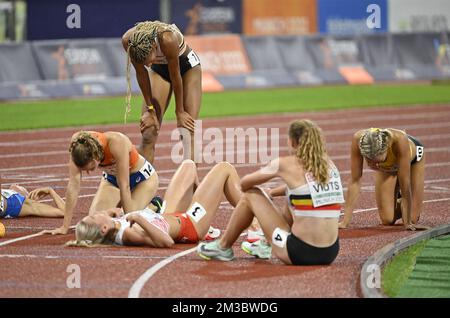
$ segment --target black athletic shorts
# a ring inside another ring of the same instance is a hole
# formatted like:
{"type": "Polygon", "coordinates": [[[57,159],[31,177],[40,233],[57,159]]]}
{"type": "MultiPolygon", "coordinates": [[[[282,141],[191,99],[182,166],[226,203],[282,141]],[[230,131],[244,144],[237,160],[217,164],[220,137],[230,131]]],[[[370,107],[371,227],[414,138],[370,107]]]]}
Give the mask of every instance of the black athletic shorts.
{"type": "Polygon", "coordinates": [[[316,247],[308,244],[301,240],[291,233],[288,237],[286,245],[287,249],[288,255],[293,265],[328,265],[332,263],[338,255],[339,249],[339,237],[334,244],[328,247],[322,248],[316,247]]]}
{"type": "Polygon", "coordinates": [[[416,148],[416,155],[412,161],[411,160],[411,164],[414,164],[418,162],[423,158],[424,150],[424,145],[418,140],[415,137],[408,135],[408,138],[415,144],[416,148]]]}
{"type": "MultiPolygon", "coordinates": [[[[200,64],[200,60],[197,54],[192,50],[186,53],[185,53],[179,57],[179,61],[180,73],[182,77],[187,71],[200,64]]],[[[154,72],[158,74],[166,81],[171,83],[169,69],[167,64],[151,64],[151,68],[154,72]]]]}

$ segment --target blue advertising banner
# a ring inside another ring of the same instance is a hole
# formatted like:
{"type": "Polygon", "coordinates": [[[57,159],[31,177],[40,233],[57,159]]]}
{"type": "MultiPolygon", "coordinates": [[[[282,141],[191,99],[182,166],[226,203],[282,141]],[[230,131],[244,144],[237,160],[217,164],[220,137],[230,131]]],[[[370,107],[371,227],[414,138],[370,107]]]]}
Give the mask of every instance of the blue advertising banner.
{"type": "Polygon", "coordinates": [[[28,40],[51,39],[83,38],[102,37],[119,37],[129,28],[133,26],[136,22],[159,19],[159,15],[160,9],[159,4],[159,0],[85,0],[35,0],[27,2],[27,32],[28,40]]]}
{"type": "Polygon", "coordinates": [[[332,34],[364,34],[382,32],[387,32],[388,26],[387,0],[318,0],[319,33],[332,34]]]}
{"type": "Polygon", "coordinates": [[[182,32],[186,35],[213,34],[242,33],[242,0],[175,0],[171,2],[171,22],[176,24],[182,32]]]}

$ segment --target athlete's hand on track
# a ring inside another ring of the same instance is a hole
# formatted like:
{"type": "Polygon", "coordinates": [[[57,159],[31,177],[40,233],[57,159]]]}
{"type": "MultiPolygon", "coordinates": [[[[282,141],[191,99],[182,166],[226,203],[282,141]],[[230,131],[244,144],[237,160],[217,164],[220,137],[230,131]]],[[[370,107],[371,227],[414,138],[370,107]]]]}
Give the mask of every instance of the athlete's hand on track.
{"type": "Polygon", "coordinates": [[[42,234],[48,234],[55,235],[62,234],[64,235],[68,233],[69,230],[70,229],[63,226],[62,227],[54,229],[55,230],[45,230],[39,233],[42,234]]]}
{"type": "Polygon", "coordinates": [[[158,133],[160,127],[159,123],[155,110],[151,110],[153,111],[147,111],[141,116],[140,123],[140,127],[141,133],[146,129],[152,127],[153,125],[158,133]]]}
{"type": "Polygon", "coordinates": [[[40,200],[49,195],[50,195],[51,189],[52,188],[46,187],[42,187],[44,188],[39,188],[34,190],[29,193],[28,197],[32,200],[40,200]]]}
{"type": "Polygon", "coordinates": [[[194,133],[195,126],[195,122],[194,120],[189,113],[188,113],[184,111],[180,113],[178,113],[176,114],[177,120],[177,127],[181,128],[182,127],[187,129],[192,133],[194,133]]]}

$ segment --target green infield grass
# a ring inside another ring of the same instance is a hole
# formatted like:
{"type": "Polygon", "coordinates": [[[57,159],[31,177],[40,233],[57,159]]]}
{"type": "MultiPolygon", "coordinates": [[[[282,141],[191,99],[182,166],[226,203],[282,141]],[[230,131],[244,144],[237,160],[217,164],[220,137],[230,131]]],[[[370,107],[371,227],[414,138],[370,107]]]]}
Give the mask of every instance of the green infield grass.
{"type": "MultiPolygon", "coordinates": [[[[232,91],[217,93],[205,93],[203,97],[200,118],[291,112],[316,111],[328,109],[339,109],[359,107],[374,107],[400,105],[450,103],[450,85],[409,84],[405,85],[336,86],[330,86],[256,90],[232,91]]],[[[125,96],[118,97],[53,100],[26,102],[10,102],[0,103],[0,111],[1,115],[0,130],[15,130],[90,125],[124,123],[124,112],[125,96]]],[[[132,101],[133,108],[127,122],[137,122],[140,114],[142,100],[141,96],[133,96],[132,101]]],[[[164,120],[171,120],[175,119],[173,97],[171,103],[164,120]]]]}

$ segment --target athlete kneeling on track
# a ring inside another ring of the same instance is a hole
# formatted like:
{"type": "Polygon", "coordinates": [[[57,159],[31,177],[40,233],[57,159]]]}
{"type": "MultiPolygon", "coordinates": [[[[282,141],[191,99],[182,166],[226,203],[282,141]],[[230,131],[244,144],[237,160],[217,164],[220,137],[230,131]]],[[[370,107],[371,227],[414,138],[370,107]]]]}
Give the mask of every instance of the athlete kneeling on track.
{"type": "Polygon", "coordinates": [[[23,187],[16,185],[12,185],[9,190],[1,189],[0,202],[0,218],[14,218],[31,216],[40,217],[48,217],[50,218],[63,217],[65,204],[62,198],[50,187],[39,188],[29,192],[23,187]],[[56,204],[56,207],[44,203],[38,202],[46,196],[50,196],[56,204]]]}
{"type": "Polygon", "coordinates": [[[157,214],[148,208],[130,213],[120,218],[113,218],[107,213],[97,213],[84,218],[76,225],[76,240],[68,242],[69,246],[92,246],[113,244],[122,245],[142,245],[154,247],[169,247],[176,243],[197,243],[208,231],[224,195],[234,207],[242,196],[240,189],[239,176],[233,166],[225,162],[217,164],[205,177],[202,182],[198,185],[197,169],[195,163],[190,160],[186,160],[179,167],[171,181],[165,194],[165,206],[163,214],[157,214]]]}
{"type": "Polygon", "coordinates": [[[421,230],[429,228],[417,225],[423,205],[425,161],[424,147],[418,140],[401,130],[389,128],[389,129],[370,128],[356,132],[353,137],[351,148],[351,178],[348,188],[343,221],[339,224],[340,228],[346,228],[351,221],[352,213],[360,191],[364,159],[366,159],[368,166],[375,171],[375,193],[380,218],[383,225],[394,225],[397,220],[402,218],[404,226],[409,230],[421,230]]]}
{"type": "Polygon", "coordinates": [[[81,131],[72,136],[70,147],[69,174],[69,180],[66,192],[66,205],[63,226],[51,231],[44,231],[44,233],[59,234],[67,234],[80,189],[82,171],[90,172],[99,167],[103,168],[103,177],[100,182],[99,187],[90,207],[89,215],[116,207],[120,203],[126,213],[145,208],[156,193],[158,185],[158,176],[152,165],[138,153],[135,147],[127,136],[118,132],[107,132],[103,133],[91,131],[87,132],[81,131]]]}
{"type": "Polygon", "coordinates": [[[254,216],[258,219],[266,238],[266,249],[271,249],[275,256],[286,264],[301,265],[319,265],[332,263],[338,255],[339,248],[338,229],[338,223],[340,212],[340,205],[343,201],[343,191],[339,173],[337,169],[327,154],[324,141],[319,127],[309,120],[299,120],[292,123],[289,128],[288,144],[291,155],[273,160],[268,166],[246,176],[242,179],[241,184],[244,195],[233,212],[223,236],[218,240],[208,243],[201,243],[197,249],[200,256],[206,260],[215,259],[225,261],[231,261],[234,257],[232,246],[241,234],[251,223],[254,216]],[[271,191],[273,196],[282,195],[285,191],[288,202],[283,211],[279,211],[267,194],[256,186],[279,176],[286,184],[275,191],[271,191]]]}

